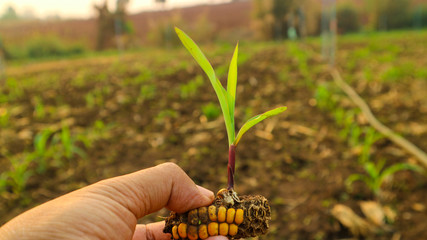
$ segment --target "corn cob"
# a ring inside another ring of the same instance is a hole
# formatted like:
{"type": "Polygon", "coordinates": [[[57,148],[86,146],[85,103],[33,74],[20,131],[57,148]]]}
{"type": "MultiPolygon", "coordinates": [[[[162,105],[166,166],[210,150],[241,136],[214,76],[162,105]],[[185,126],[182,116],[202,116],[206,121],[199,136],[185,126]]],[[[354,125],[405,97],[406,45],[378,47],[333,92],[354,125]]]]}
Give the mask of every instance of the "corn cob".
{"type": "Polygon", "coordinates": [[[240,199],[233,190],[222,189],[218,192],[214,201],[210,206],[197,208],[184,213],[179,213],[171,212],[170,216],[166,219],[165,227],[163,231],[171,234],[171,239],[178,240],[182,240],[186,239],[193,240],[204,239],[211,236],[222,235],[232,239],[236,239],[250,237],[254,237],[266,233],[269,227],[268,223],[270,219],[270,207],[266,198],[260,195],[252,196],[241,196],[240,199]]]}

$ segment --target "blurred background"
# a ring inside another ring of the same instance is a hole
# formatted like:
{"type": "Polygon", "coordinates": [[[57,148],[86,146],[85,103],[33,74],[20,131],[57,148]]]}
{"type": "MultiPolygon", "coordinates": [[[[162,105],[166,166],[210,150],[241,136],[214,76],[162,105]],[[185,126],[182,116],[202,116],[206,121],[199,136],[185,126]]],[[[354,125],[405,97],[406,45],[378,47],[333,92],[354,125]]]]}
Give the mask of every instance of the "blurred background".
{"type": "MultiPolygon", "coordinates": [[[[273,209],[270,233],[258,239],[427,239],[427,183],[424,171],[427,164],[422,156],[427,149],[427,4],[424,0],[185,0],[146,0],[42,1],[15,0],[0,2],[0,225],[30,208],[71,191],[106,178],[128,173],[166,162],[176,162],[198,184],[216,191],[226,185],[228,152],[226,131],[216,96],[205,75],[181,44],[174,31],[176,25],[197,42],[214,67],[217,75],[224,85],[235,44],[239,41],[238,80],[235,118],[237,129],[249,118],[277,106],[286,105],[289,109],[285,113],[261,123],[247,133],[237,148],[236,175],[236,191],[240,194],[264,194],[270,201],[273,209]],[[370,108],[378,120],[419,148],[421,155],[415,155],[379,131],[346,93],[337,78],[353,89],[370,108]]],[[[160,221],[159,216],[167,216],[168,211],[163,210],[145,218],[141,222],[160,221]]]]}

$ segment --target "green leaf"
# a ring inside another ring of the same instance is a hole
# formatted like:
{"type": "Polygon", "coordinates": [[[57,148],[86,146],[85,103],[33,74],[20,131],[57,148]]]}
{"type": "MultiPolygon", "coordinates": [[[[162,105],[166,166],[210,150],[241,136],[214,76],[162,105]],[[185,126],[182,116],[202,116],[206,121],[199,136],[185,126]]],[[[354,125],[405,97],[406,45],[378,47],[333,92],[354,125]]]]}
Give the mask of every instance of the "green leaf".
{"type": "Polygon", "coordinates": [[[369,175],[372,179],[377,179],[379,176],[380,169],[377,169],[374,163],[372,162],[366,162],[363,166],[365,170],[369,175]]]}
{"type": "Polygon", "coordinates": [[[385,159],[382,159],[378,160],[378,161],[376,165],[376,168],[378,172],[381,172],[383,169],[385,165],[386,161],[385,159]]]}
{"type": "MultiPolygon", "coordinates": [[[[228,109],[228,115],[226,113],[224,109],[222,109],[224,116],[227,133],[229,142],[229,146],[230,145],[233,143],[235,136],[234,114],[234,110],[235,109],[231,110],[232,98],[230,94],[221,86],[222,93],[225,97],[226,98],[225,105],[226,105],[225,109],[228,109]],[[226,117],[226,116],[228,116],[228,120],[226,117]]],[[[218,78],[217,81],[219,82],[218,78]]]]}
{"type": "MultiPolygon", "coordinates": [[[[193,57],[207,75],[212,85],[219,100],[221,108],[223,113],[228,135],[229,145],[233,142],[234,138],[233,135],[230,135],[232,129],[234,132],[234,125],[231,119],[228,95],[223,93],[225,90],[218,79],[217,79],[213,68],[203,53],[193,40],[186,34],[178,28],[174,28],[177,34],[183,44],[193,57]]],[[[234,116],[234,112],[232,115],[234,116]]]]}
{"type": "Polygon", "coordinates": [[[263,120],[272,116],[274,116],[280,113],[285,111],[288,108],[284,106],[283,107],[279,107],[256,116],[250,119],[242,126],[237,135],[236,138],[233,143],[235,145],[237,145],[241,138],[243,134],[247,131],[252,127],[263,120]]]}
{"type": "Polygon", "coordinates": [[[216,86],[215,79],[216,81],[215,73],[213,68],[203,53],[200,49],[196,44],[188,35],[178,28],[174,28],[178,36],[183,44],[207,75],[211,81],[213,85],[215,84],[216,86]]]}
{"type": "Polygon", "coordinates": [[[346,179],[345,184],[348,188],[350,188],[353,182],[358,181],[362,181],[369,186],[370,186],[370,182],[371,182],[369,178],[365,175],[359,174],[352,174],[346,179]]]}
{"type": "Polygon", "coordinates": [[[230,63],[228,76],[227,89],[227,90],[233,98],[234,99],[236,98],[236,94],[237,76],[237,67],[238,49],[238,44],[237,44],[231,61],[230,63]]]}
{"type": "Polygon", "coordinates": [[[418,172],[422,172],[422,168],[419,167],[415,165],[404,163],[398,163],[393,165],[392,165],[384,170],[379,177],[379,181],[380,185],[381,185],[385,178],[392,175],[397,172],[400,171],[406,170],[410,170],[418,172]]]}
{"type": "Polygon", "coordinates": [[[237,76],[237,68],[238,48],[238,44],[237,44],[231,61],[230,63],[228,77],[227,83],[228,101],[229,108],[231,121],[231,126],[233,126],[233,128],[229,134],[232,134],[232,138],[230,138],[234,141],[235,130],[234,127],[235,126],[234,119],[234,115],[236,96],[237,76]]]}

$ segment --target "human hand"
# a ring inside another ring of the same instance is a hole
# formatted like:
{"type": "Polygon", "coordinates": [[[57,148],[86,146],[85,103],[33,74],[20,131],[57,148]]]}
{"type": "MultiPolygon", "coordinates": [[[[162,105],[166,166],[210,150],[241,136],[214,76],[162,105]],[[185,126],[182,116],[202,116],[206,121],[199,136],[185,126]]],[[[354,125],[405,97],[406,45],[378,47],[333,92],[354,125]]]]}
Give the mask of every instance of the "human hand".
{"type": "MultiPolygon", "coordinates": [[[[185,212],[192,209],[211,204],[214,199],[214,194],[210,191],[197,185],[187,176],[183,170],[173,163],[166,163],[158,166],[122,176],[104,180],[65,195],[34,208],[16,217],[0,228],[0,239],[47,239],[110,239],[119,240],[123,239],[142,240],[171,240],[170,234],[163,233],[164,222],[155,223],[144,225],[137,224],[137,220],[146,215],[157,211],[164,207],[174,212],[185,212]]],[[[221,236],[207,238],[207,240],[224,240],[229,238],[221,236]]]]}

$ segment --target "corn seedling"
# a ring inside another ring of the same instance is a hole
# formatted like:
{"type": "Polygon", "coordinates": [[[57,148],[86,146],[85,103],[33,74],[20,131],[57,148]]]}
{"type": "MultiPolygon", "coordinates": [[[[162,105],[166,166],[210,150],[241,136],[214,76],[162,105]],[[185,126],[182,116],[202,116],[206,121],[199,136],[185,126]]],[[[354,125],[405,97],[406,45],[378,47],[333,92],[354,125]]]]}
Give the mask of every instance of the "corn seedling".
{"type": "Polygon", "coordinates": [[[352,183],[356,181],[360,181],[364,182],[369,189],[373,192],[374,196],[380,199],[381,197],[381,187],[386,179],[390,177],[397,172],[405,170],[408,170],[420,172],[423,170],[417,166],[405,163],[400,163],[394,164],[388,167],[385,167],[386,160],[382,159],[375,164],[374,162],[370,161],[363,163],[363,167],[366,173],[364,174],[353,174],[348,177],[345,182],[347,188],[351,189],[352,183]]]}
{"type": "Polygon", "coordinates": [[[202,106],[202,110],[203,114],[208,120],[209,121],[211,121],[219,117],[221,113],[221,109],[215,104],[211,102],[207,104],[202,106]]]}
{"type": "Polygon", "coordinates": [[[336,108],[337,104],[337,102],[332,93],[333,89],[331,89],[330,85],[326,84],[321,84],[316,88],[314,96],[316,100],[317,106],[322,110],[328,110],[330,111],[336,108]]]}
{"type": "Polygon", "coordinates": [[[0,91],[0,103],[4,103],[8,102],[8,95],[3,93],[0,91]]]}
{"type": "Polygon", "coordinates": [[[15,156],[10,158],[10,160],[12,167],[10,171],[9,170],[8,175],[11,181],[10,182],[11,188],[12,186],[12,191],[17,195],[21,195],[23,191],[24,191],[27,184],[28,179],[34,174],[30,167],[30,165],[32,162],[32,157],[28,154],[25,153],[22,155],[15,156]]]}
{"type": "Polygon", "coordinates": [[[3,172],[1,173],[0,174],[0,196],[2,196],[2,192],[3,193],[7,190],[8,182],[8,172],[3,172]]]}
{"type": "Polygon", "coordinates": [[[37,164],[37,173],[42,174],[47,170],[48,166],[48,161],[53,155],[53,149],[48,147],[48,142],[49,138],[54,134],[51,130],[45,129],[36,135],[33,142],[34,146],[34,151],[31,155],[31,156],[37,164]]]}
{"type": "Polygon", "coordinates": [[[181,30],[176,28],[178,36],[184,45],[209,78],[210,81],[219,100],[220,106],[223,113],[228,138],[229,152],[229,156],[227,169],[228,177],[228,184],[227,189],[222,189],[218,192],[214,203],[208,207],[196,209],[180,214],[172,212],[170,217],[166,218],[166,224],[164,231],[172,234],[172,239],[204,239],[209,236],[220,235],[226,236],[230,238],[241,238],[261,235],[266,233],[268,229],[268,222],[271,217],[270,208],[267,200],[262,196],[238,196],[234,189],[235,160],[236,148],[243,135],[252,127],[266,118],[276,115],[286,110],[286,107],[280,107],[250,118],[235,135],[235,128],[234,115],[236,94],[237,76],[237,66],[238,44],[236,47],[230,65],[228,74],[227,89],[224,88],[216,76],[215,72],[211,65],[196,43],[181,30]]]}
{"type": "Polygon", "coordinates": [[[43,119],[45,116],[45,108],[41,98],[38,96],[37,96],[33,99],[34,103],[34,116],[38,119],[43,119]]]}
{"type": "Polygon", "coordinates": [[[5,128],[9,126],[10,122],[9,121],[10,116],[9,112],[7,108],[0,108],[0,126],[1,128],[5,128]]]}
{"type": "Polygon", "coordinates": [[[195,96],[198,92],[198,89],[204,84],[203,77],[199,75],[192,80],[185,84],[181,84],[179,87],[180,93],[180,97],[184,99],[195,96]]]}
{"type": "Polygon", "coordinates": [[[351,127],[349,139],[348,138],[349,145],[354,147],[360,145],[360,138],[362,133],[362,129],[359,125],[355,123],[356,124],[352,124],[351,127]]]}
{"type": "Polygon", "coordinates": [[[360,157],[359,158],[359,163],[363,163],[362,164],[369,161],[370,159],[370,153],[372,145],[377,141],[383,137],[383,136],[376,131],[376,130],[371,127],[366,127],[364,130],[364,140],[360,157]]]}
{"type": "Polygon", "coordinates": [[[143,83],[150,79],[151,77],[152,79],[153,74],[151,70],[146,68],[144,68],[140,70],[140,74],[133,79],[134,82],[137,83],[143,83]]]}
{"type": "Polygon", "coordinates": [[[80,138],[71,135],[70,130],[66,125],[62,129],[60,137],[61,137],[61,141],[63,149],[63,156],[67,159],[69,160],[76,154],[83,158],[87,157],[86,156],[86,153],[81,148],[76,145],[78,139],[80,138]]]}
{"type": "Polygon", "coordinates": [[[178,113],[175,110],[171,109],[167,109],[159,112],[155,118],[155,122],[159,124],[163,124],[166,120],[167,119],[174,119],[178,117],[178,113]]]}
{"type": "Polygon", "coordinates": [[[97,106],[102,107],[104,104],[104,95],[109,95],[107,94],[111,93],[111,88],[107,86],[104,87],[100,89],[96,88],[94,88],[96,89],[90,92],[85,95],[86,105],[89,108],[93,108],[97,106]]]}
{"type": "Polygon", "coordinates": [[[80,135],[79,139],[83,141],[85,146],[87,147],[91,147],[92,143],[100,139],[105,139],[109,137],[110,135],[110,131],[116,126],[113,123],[107,124],[100,120],[96,120],[92,128],[91,128],[87,131],[85,135],[80,135]],[[86,140],[84,137],[82,136],[86,136],[86,140]]]}
{"type": "Polygon", "coordinates": [[[95,105],[95,98],[93,94],[93,93],[90,92],[86,94],[85,97],[86,105],[88,108],[92,108],[95,107],[96,103],[95,105]]]}
{"type": "Polygon", "coordinates": [[[137,103],[140,104],[144,102],[145,100],[149,100],[154,99],[157,90],[155,85],[153,84],[147,84],[141,86],[139,94],[137,98],[137,103]]]}
{"type": "Polygon", "coordinates": [[[6,88],[7,88],[9,92],[8,97],[9,101],[15,100],[16,99],[22,96],[24,92],[22,87],[15,78],[8,78],[6,81],[6,88]]]}

